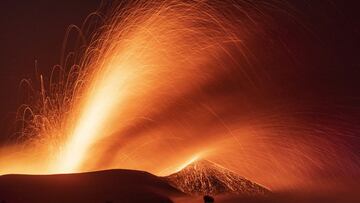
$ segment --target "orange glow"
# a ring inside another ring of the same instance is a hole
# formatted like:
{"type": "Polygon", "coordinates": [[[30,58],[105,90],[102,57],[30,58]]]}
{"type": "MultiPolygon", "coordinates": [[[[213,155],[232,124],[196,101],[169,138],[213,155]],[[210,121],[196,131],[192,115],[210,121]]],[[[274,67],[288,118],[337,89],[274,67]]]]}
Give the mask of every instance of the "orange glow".
{"type": "Polygon", "coordinates": [[[179,167],[178,168],[176,171],[173,172],[177,172],[181,170],[190,164],[202,158],[198,155],[195,155],[195,156],[191,158],[191,159],[187,161],[179,167]]]}
{"type": "Polygon", "coordinates": [[[55,78],[47,87],[41,76],[41,87],[39,99],[31,110],[25,107],[24,114],[31,114],[31,120],[24,128],[21,135],[27,140],[0,150],[0,174],[13,173],[67,173],[116,168],[144,170],[159,175],[167,175],[179,170],[197,159],[206,158],[271,189],[281,189],[306,185],[316,172],[343,164],[333,161],[345,155],[340,149],[346,144],[326,138],[327,131],[317,130],[322,126],[306,124],[298,115],[306,111],[291,101],[281,101],[262,64],[260,57],[253,54],[261,48],[256,42],[269,39],[264,31],[270,23],[261,6],[255,8],[245,2],[243,7],[230,4],[223,5],[220,0],[215,6],[205,1],[166,1],[141,1],[114,9],[106,20],[106,24],[100,28],[80,60],[75,64],[63,63],[60,69],[66,73],[56,77],[56,72],[51,76],[55,78]]]}
{"type": "Polygon", "coordinates": [[[112,28],[105,32],[104,44],[99,47],[101,57],[98,62],[90,60],[90,64],[97,72],[89,81],[89,86],[79,111],[80,115],[65,145],[55,170],[59,172],[73,172],[77,171],[89,149],[98,139],[115,131],[121,129],[121,124],[112,126],[114,117],[121,120],[131,117],[134,113],[127,113],[131,107],[128,102],[136,101],[140,103],[135,108],[149,104],[159,96],[153,91],[166,94],[174,90],[178,92],[169,97],[173,97],[188,89],[191,83],[198,84],[209,70],[202,70],[201,66],[214,60],[216,52],[222,51],[224,44],[233,41],[220,24],[205,19],[206,12],[199,12],[203,6],[195,7],[191,4],[175,4],[171,3],[158,8],[156,16],[152,12],[152,8],[140,14],[132,16],[130,24],[115,21],[112,28]],[[185,9],[194,15],[184,16],[185,9]],[[145,101],[138,101],[139,97],[149,98],[145,101]],[[193,74],[200,71],[204,71],[199,75],[193,74]],[[184,69],[175,73],[171,73],[178,69],[184,69]],[[195,25],[202,22],[203,26],[195,25]],[[212,39],[217,35],[218,40],[212,39]],[[197,18],[199,22],[192,21],[197,18]],[[184,79],[189,82],[184,84],[184,79]],[[215,27],[211,28],[212,23],[215,27]]]}

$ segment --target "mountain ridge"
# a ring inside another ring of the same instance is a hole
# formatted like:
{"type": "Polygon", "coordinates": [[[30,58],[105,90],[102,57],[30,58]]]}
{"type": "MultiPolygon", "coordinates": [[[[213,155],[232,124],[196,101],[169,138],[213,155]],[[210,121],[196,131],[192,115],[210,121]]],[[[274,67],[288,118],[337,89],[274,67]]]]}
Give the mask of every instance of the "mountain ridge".
{"type": "Polygon", "coordinates": [[[193,162],[188,165],[179,171],[175,173],[165,177],[172,186],[183,192],[187,194],[194,195],[203,195],[207,194],[214,195],[226,193],[230,193],[251,196],[265,195],[270,193],[271,191],[262,186],[249,180],[222,166],[207,160],[202,159],[193,162]]]}

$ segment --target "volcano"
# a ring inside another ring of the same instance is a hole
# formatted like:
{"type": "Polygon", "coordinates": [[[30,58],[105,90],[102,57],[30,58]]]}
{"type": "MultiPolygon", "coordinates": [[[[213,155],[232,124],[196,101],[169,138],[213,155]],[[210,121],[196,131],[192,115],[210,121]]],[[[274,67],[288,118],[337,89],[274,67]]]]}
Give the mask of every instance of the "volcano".
{"type": "Polygon", "coordinates": [[[73,202],[79,203],[92,202],[122,202],[126,203],[139,202],[182,202],[180,198],[191,198],[184,201],[187,202],[197,202],[197,195],[209,194],[213,195],[222,194],[236,194],[237,197],[248,196],[262,196],[271,192],[261,186],[250,181],[223,167],[211,162],[204,160],[199,160],[188,165],[180,171],[165,177],[159,177],[144,171],[119,169],[71,174],[37,175],[6,175],[0,176],[0,202],[39,203],[45,203],[52,202],[56,203],[73,202]]]}
{"type": "Polygon", "coordinates": [[[247,196],[254,196],[265,195],[270,194],[270,190],[267,189],[221,166],[212,162],[205,160],[200,160],[193,162],[178,172],[165,177],[172,186],[185,193],[191,195],[202,195],[209,194],[214,195],[228,193],[247,196]]]}

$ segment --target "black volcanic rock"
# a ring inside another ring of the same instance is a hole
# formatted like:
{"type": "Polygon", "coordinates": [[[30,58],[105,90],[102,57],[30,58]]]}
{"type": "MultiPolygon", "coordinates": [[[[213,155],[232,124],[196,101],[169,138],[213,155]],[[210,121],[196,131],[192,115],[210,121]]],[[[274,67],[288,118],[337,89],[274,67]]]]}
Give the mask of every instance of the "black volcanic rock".
{"type": "Polygon", "coordinates": [[[226,193],[230,193],[251,196],[265,195],[270,193],[269,190],[255,183],[250,181],[239,175],[229,170],[214,163],[204,160],[200,160],[190,164],[186,167],[180,171],[171,175],[165,177],[169,182],[172,185],[183,192],[192,195],[203,195],[208,194],[213,195],[226,193]]]}

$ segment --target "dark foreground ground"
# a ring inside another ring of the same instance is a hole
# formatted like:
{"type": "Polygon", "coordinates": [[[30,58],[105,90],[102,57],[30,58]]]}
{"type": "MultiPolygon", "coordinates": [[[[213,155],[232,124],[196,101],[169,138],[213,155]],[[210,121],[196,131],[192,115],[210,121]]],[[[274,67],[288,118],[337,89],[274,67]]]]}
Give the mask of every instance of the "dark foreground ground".
{"type": "MultiPolygon", "coordinates": [[[[158,177],[146,172],[130,170],[108,170],[104,171],[75,174],[51,175],[8,175],[0,176],[0,203],[119,203],[142,202],[163,202],[188,203],[203,202],[202,197],[188,196],[179,191],[168,184],[165,179],[158,177]]],[[[233,195],[225,195],[215,196],[215,202],[228,203],[248,202],[249,203],[268,203],[272,202],[281,203],[316,203],[320,202],[337,203],[355,203],[360,202],[359,194],[337,193],[331,193],[315,194],[307,193],[305,194],[283,193],[281,194],[275,194],[265,197],[244,197],[233,195]]]]}
{"type": "MultiPolygon", "coordinates": [[[[281,194],[275,194],[271,196],[265,197],[243,197],[235,195],[225,195],[215,196],[215,203],[359,203],[360,201],[359,195],[353,194],[302,194],[286,193],[281,194]]],[[[175,199],[175,203],[199,203],[203,202],[202,197],[181,197],[175,199]]]]}
{"type": "Polygon", "coordinates": [[[8,203],[114,203],[119,202],[123,203],[138,202],[173,202],[169,199],[182,194],[160,178],[146,172],[129,170],[108,170],[106,171],[93,172],[77,174],[49,175],[8,175],[0,176],[0,199],[8,203]]]}

